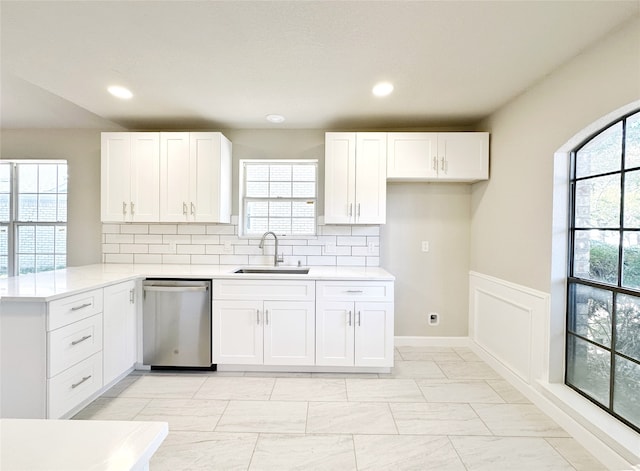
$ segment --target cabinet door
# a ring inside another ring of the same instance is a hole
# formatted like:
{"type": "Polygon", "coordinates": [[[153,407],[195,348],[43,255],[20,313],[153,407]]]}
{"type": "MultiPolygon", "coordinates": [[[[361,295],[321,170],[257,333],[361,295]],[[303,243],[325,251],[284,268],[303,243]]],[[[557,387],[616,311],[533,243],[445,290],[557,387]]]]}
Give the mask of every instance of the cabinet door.
{"type": "Polygon", "coordinates": [[[406,181],[430,179],[436,178],[438,173],[437,150],[437,133],[430,133],[411,132],[407,133],[387,133],[387,180],[392,180],[406,181]]]}
{"type": "Polygon", "coordinates": [[[324,222],[330,224],[347,224],[355,221],[355,189],[356,133],[326,133],[325,138],[325,207],[324,222]]]}
{"type": "Polygon", "coordinates": [[[385,224],[386,218],[386,133],[356,133],[356,194],[354,210],[355,214],[355,222],[359,224],[385,224]]]}
{"type": "Polygon", "coordinates": [[[219,300],[213,300],[212,349],[213,363],[225,364],[263,364],[263,359],[263,301],[219,300]]]}
{"type": "Polygon", "coordinates": [[[439,167],[438,174],[440,180],[461,181],[474,181],[488,179],[489,133],[462,132],[458,133],[438,133],[438,145],[439,167]]]}
{"type": "Polygon", "coordinates": [[[135,282],[131,281],[109,286],[104,288],[103,337],[103,360],[104,364],[103,373],[105,385],[116,379],[134,365],[136,360],[136,325],[135,282]]]}
{"type": "Polygon", "coordinates": [[[316,364],[328,366],[354,366],[354,302],[318,302],[316,306],[316,364]]]}
{"type": "Polygon", "coordinates": [[[160,222],[184,222],[189,221],[191,209],[189,197],[189,176],[190,172],[189,137],[189,132],[169,132],[160,134],[160,222]]]}
{"type": "Polygon", "coordinates": [[[120,222],[130,220],[129,206],[130,202],[130,183],[131,175],[130,171],[131,159],[131,134],[124,132],[115,133],[101,133],[101,221],[106,222],[120,222]]]}
{"type": "Polygon", "coordinates": [[[355,306],[355,366],[393,366],[393,348],[394,336],[393,332],[394,322],[393,303],[373,303],[357,302],[355,306]]]}
{"type": "Polygon", "coordinates": [[[230,222],[231,184],[231,161],[230,142],[220,133],[190,133],[190,178],[189,215],[191,220],[202,222],[221,222],[226,223],[230,222]]]}
{"type": "Polygon", "coordinates": [[[313,302],[268,301],[264,302],[264,365],[313,365],[315,358],[315,307],[313,302]]]}
{"type": "Polygon", "coordinates": [[[159,157],[160,150],[158,133],[131,133],[131,148],[132,152],[131,167],[131,196],[130,209],[131,221],[138,222],[159,222],[159,183],[160,175],[159,170],[160,166],[159,157]]]}

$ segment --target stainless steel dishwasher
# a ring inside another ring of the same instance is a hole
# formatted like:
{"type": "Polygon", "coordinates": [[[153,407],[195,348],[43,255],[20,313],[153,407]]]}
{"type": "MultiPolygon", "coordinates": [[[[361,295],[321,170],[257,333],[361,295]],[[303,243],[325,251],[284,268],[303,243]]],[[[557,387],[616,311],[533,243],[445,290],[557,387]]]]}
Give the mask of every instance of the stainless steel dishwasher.
{"type": "Polygon", "coordinates": [[[148,279],[143,282],[144,297],[143,312],[143,363],[154,368],[200,368],[213,369],[211,359],[211,280],[148,279]]]}

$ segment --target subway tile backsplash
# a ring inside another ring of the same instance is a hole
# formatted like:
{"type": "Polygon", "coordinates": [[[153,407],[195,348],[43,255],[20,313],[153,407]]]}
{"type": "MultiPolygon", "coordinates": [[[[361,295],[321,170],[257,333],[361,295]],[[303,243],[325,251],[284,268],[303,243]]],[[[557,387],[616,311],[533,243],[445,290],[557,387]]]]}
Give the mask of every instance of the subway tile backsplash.
{"type": "MultiPolygon", "coordinates": [[[[233,216],[232,224],[102,224],[102,258],[104,263],[134,263],[238,265],[269,265],[273,263],[274,240],[269,236],[264,250],[258,248],[260,238],[238,238],[237,217],[233,216]]],[[[284,255],[284,265],[300,265],[347,266],[379,266],[380,226],[319,225],[317,237],[308,239],[279,239],[279,251],[284,255]]]]}

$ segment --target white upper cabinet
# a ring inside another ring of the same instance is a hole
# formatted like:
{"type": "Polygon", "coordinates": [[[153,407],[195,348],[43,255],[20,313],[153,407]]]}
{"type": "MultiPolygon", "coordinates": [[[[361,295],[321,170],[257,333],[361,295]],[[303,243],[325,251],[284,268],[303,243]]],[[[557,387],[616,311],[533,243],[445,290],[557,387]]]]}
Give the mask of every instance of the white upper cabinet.
{"type": "Polygon", "coordinates": [[[479,132],[452,132],[448,133],[388,133],[387,177],[388,181],[437,181],[470,182],[488,179],[489,151],[489,133],[479,132]]]}
{"type": "Polygon", "coordinates": [[[101,138],[101,220],[105,222],[159,222],[159,133],[138,133],[118,132],[116,133],[102,133],[101,138]]]}
{"type": "Polygon", "coordinates": [[[384,224],[386,220],[386,150],[387,133],[325,133],[325,208],[324,221],[328,224],[384,224]]]}
{"type": "Polygon", "coordinates": [[[219,132],[168,132],[160,134],[160,222],[212,222],[229,223],[231,214],[231,142],[219,132]]]}

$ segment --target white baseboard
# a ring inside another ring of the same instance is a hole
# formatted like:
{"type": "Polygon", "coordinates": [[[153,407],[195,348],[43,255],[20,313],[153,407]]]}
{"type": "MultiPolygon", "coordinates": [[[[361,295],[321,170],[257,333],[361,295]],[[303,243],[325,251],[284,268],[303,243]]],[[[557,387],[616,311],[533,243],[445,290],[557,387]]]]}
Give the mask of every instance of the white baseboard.
{"type": "Polygon", "coordinates": [[[401,346],[416,346],[439,347],[468,347],[471,342],[469,337],[437,337],[415,336],[394,336],[394,342],[396,347],[401,346]]]}

